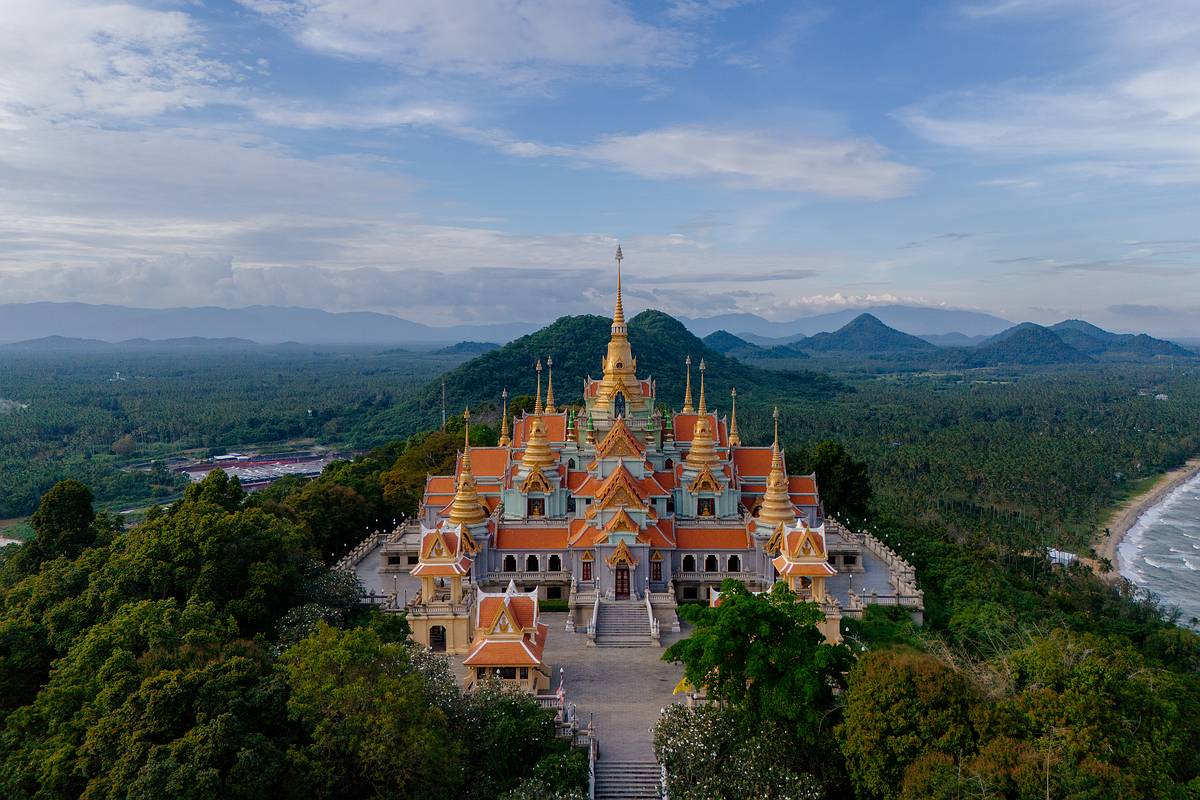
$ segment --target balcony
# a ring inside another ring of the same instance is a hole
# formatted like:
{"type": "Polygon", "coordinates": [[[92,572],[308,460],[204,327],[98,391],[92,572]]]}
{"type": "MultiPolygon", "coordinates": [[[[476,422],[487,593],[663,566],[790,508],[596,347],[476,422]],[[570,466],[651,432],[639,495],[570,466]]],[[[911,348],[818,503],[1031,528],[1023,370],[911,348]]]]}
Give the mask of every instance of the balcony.
{"type": "Polygon", "coordinates": [[[568,584],[571,579],[571,572],[566,570],[550,570],[528,571],[520,570],[516,571],[497,571],[488,573],[487,580],[506,583],[511,580],[518,584],[551,584],[555,583],[568,584]]]}

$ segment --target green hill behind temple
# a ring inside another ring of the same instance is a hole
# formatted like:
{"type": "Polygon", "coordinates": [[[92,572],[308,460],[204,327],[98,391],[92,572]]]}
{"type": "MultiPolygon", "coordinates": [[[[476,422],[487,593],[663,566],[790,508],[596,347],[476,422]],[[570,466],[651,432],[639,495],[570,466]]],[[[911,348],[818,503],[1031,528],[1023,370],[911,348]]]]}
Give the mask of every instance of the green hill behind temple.
{"type": "Polygon", "coordinates": [[[1171,342],[1142,334],[1118,334],[1110,332],[1082,320],[1066,320],[1049,327],[1061,340],[1078,351],[1093,356],[1101,354],[1148,357],[1159,356],[1192,357],[1197,354],[1171,342]]]}
{"type": "Polygon", "coordinates": [[[1023,323],[996,336],[975,348],[964,351],[970,366],[1037,365],[1090,362],[1092,358],[1067,344],[1053,331],[1045,327],[1031,323],[1023,323]]]}
{"type": "Polygon", "coordinates": [[[920,338],[897,330],[886,325],[873,315],[864,313],[834,332],[816,334],[796,344],[798,348],[812,352],[848,352],[877,354],[936,351],[938,347],[920,338]]]}
{"type": "MultiPolygon", "coordinates": [[[[511,397],[534,394],[536,384],[535,361],[552,355],[555,398],[559,406],[574,403],[582,398],[583,381],[589,376],[600,377],[611,328],[610,318],[593,315],[563,317],[546,327],[461,365],[379,416],[376,425],[388,425],[395,436],[435,427],[440,422],[443,380],[447,405],[451,413],[460,413],[465,404],[484,412],[481,417],[485,421],[496,420],[501,391],[507,387],[511,397]]],[[[787,398],[818,397],[850,390],[848,386],[824,374],[806,371],[773,371],[746,364],[710,348],[670,315],[649,309],[632,318],[627,325],[639,376],[656,380],[658,402],[676,408],[681,404],[685,385],[685,357],[693,357],[693,389],[699,392],[698,362],[703,358],[707,365],[706,380],[711,406],[727,407],[730,388],[737,387],[740,401],[781,401],[787,398]]],[[[550,372],[543,371],[543,392],[550,372]]]]}

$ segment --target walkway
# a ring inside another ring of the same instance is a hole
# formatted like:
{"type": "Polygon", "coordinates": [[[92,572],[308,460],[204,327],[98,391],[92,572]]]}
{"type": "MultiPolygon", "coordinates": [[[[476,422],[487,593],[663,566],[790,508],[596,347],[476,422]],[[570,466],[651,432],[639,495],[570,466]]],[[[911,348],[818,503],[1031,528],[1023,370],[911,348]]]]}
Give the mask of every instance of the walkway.
{"type": "Polygon", "coordinates": [[[600,745],[600,759],[612,761],[655,761],[650,728],[659,718],[660,709],[673,702],[683,702],[683,696],[673,696],[672,692],[683,674],[682,666],[660,660],[665,646],[689,635],[687,623],[681,623],[685,631],[677,634],[663,633],[663,647],[616,648],[588,647],[586,634],[571,634],[564,630],[566,613],[543,613],[542,618],[551,628],[544,659],[553,671],[553,688],[557,690],[560,667],[565,670],[567,699],[576,705],[581,721],[586,723],[589,713],[594,718],[600,745]]]}

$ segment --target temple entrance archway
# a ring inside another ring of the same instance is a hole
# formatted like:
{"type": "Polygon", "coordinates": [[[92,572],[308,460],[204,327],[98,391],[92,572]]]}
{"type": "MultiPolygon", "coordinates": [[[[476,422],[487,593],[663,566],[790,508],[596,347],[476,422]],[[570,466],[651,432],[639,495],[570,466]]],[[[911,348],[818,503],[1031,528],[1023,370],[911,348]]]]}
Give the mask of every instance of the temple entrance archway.
{"type": "Polygon", "coordinates": [[[615,568],[615,598],[619,600],[624,600],[629,599],[630,593],[630,575],[628,566],[622,565],[615,568]]]}
{"type": "Polygon", "coordinates": [[[446,630],[444,626],[439,625],[431,626],[429,634],[430,647],[433,652],[441,653],[446,651],[446,630]]]}

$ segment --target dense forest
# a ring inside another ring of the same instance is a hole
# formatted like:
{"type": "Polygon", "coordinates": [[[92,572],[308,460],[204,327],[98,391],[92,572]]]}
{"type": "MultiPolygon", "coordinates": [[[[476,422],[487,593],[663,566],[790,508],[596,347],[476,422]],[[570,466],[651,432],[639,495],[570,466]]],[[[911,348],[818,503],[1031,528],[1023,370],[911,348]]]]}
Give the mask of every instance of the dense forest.
{"type": "MultiPolygon", "coordinates": [[[[119,467],[180,445],[224,448],[262,436],[356,443],[362,454],[330,465],[317,479],[287,478],[249,496],[219,471],[130,528],[94,508],[90,490],[70,480],[41,495],[30,543],[0,550],[0,795],[17,798],[434,797],[575,798],[586,780],[586,763],[557,742],[541,709],[505,692],[460,693],[443,664],[410,645],[403,617],[381,616],[360,605],[357,587],[327,567],[369,531],[414,511],[427,473],[449,473],[461,443],[461,418],[452,414],[445,431],[415,427],[441,392],[437,357],[398,353],[344,353],[281,357],[267,373],[261,355],[124,367],[130,381],[110,381],[111,363],[76,372],[64,355],[56,371],[33,359],[5,393],[18,395],[3,417],[5,445],[49,447],[40,458],[70,473],[70,448],[119,467]],[[140,395],[135,375],[164,374],[179,369],[179,386],[140,395]],[[140,415],[160,411],[179,428],[139,426],[140,415]],[[227,412],[199,410],[206,398],[222,398],[227,412]],[[112,444],[130,434],[133,450],[114,454],[112,444]]],[[[1114,496],[1199,450],[1200,375],[1188,364],[1128,363],[878,374],[850,364],[836,377],[758,369],[697,349],[708,360],[710,400],[725,413],[729,386],[739,386],[739,425],[747,442],[769,442],[772,405],[781,405],[789,468],[816,472],[829,512],[867,526],[915,565],[925,597],[925,626],[883,607],[845,624],[846,644],[828,646],[813,626],[818,611],[781,590],[754,596],[732,583],[720,608],[684,607],[691,635],[664,653],[718,704],[670,708],[656,727],[656,745],[676,798],[1062,798],[1194,798],[1200,787],[1200,637],[1126,583],[1105,581],[1081,566],[1052,568],[1037,548],[1057,542],[1083,548],[1114,496]]],[[[589,368],[556,350],[583,327],[597,327],[601,353],[607,329],[586,318],[560,321],[547,335],[486,353],[446,376],[453,405],[532,391],[532,359],[553,353],[560,402],[589,368]]],[[[697,345],[657,315],[641,315],[634,342],[659,377],[660,401],[676,406],[682,395],[682,357],[697,345]]],[[[470,429],[474,444],[495,443],[496,426],[485,422],[470,429]]],[[[19,449],[10,451],[4,475],[24,475],[19,449]]]]}
{"type": "Polygon", "coordinates": [[[465,357],[459,354],[445,355],[363,349],[297,347],[190,347],[186,351],[112,346],[96,351],[0,349],[0,497],[0,519],[30,514],[41,494],[67,476],[87,483],[103,505],[146,503],[179,494],[186,481],[161,469],[161,459],[188,450],[204,455],[236,448],[271,447],[293,442],[326,444],[348,448],[366,448],[407,433],[399,431],[372,439],[358,429],[366,420],[465,357]]]}
{"type": "Polygon", "coordinates": [[[0,791],[4,798],[114,798],[215,800],[277,798],[582,799],[588,761],[556,736],[551,715],[525,694],[493,688],[464,694],[444,661],[411,644],[403,615],[382,615],[360,604],[361,588],[353,576],[329,571],[309,528],[280,503],[249,503],[239,485],[219,471],[187,489],[183,499],[153,513],[127,531],[111,516],[93,513],[91,493],[80,482],[62,482],[44,496],[32,521],[37,536],[29,543],[0,550],[0,791]]]}

